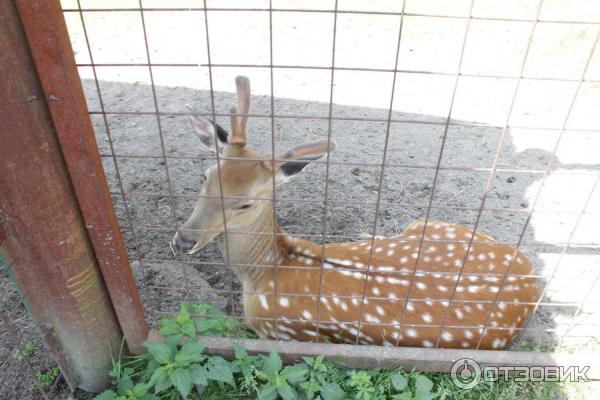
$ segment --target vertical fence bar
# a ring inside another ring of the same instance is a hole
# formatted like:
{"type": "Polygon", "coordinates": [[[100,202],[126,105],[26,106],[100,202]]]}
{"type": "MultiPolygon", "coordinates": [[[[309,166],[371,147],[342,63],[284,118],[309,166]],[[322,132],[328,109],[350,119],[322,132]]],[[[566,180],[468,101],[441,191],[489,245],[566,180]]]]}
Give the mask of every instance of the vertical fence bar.
{"type": "MultiPolygon", "coordinates": [[[[116,353],[122,340],[122,334],[100,273],[65,163],[61,153],[57,129],[66,128],[78,131],[79,127],[68,124],[67,120],[53,120],[50,105],[39,79],[14,1],[5,1],[0,4],[0,75],[0,102],[2,106],[0,121],[2,128],[0,151],[0,243],[25,303],[47,343],[70,386],[92,391],[101,390],[108,382],[108,372],[111,366],[111,350],[116,353]]],[[[44,15],[37,22],[40,34],[45,21],[53,21],[52,13],[38,14],[37,2],[29,2],[29,22],[36,15],[44,15]]],[[[61,49],[50,34],[42,41],[49,51],[61,49]]],[[[61,79],[62,69],[50,68],[47,72],[61,79]]],[[[53,96],[75,96],[63,91],[53,96]]],[[[82,161],[77,167],[86,170],[86,162],[82,161]]],[[[60,61],[59,57],[48,61],[49,65],[60,61]]],[[[77,149],[77,143],[73,143],[71,149],[77,149]]]]}
{"type": "Polygon", "coordinates": [[[147,326],[138,292],[111,199],[94,135],[63,14],[58,0],[46,1],[39,0],[29,1],[16,0],[15,3],[28,40],[29,46],[48,106],[72,184],[92,247],[130,351],[140,352],[147,335],[147,326]]]}

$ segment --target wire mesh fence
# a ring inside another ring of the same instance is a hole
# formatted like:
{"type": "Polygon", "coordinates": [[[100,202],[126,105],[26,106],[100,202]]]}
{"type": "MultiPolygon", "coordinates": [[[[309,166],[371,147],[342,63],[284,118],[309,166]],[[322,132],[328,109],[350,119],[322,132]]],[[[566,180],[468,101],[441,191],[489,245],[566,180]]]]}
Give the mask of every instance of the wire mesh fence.
{"type": "MultiPolygon", "coordinates": [[[[463,268],[472,246],[488,242],[476,239],[475,231],[483,231],[529,256],[536,269],[529,277],[540,280],[540,298],[528,304],[535,313],[520,335],[548,345],[595,346],[597,342],[597,297],[600,256],[598,235],[593,229],[600,213],[599,158],[591,150],[598,138],[598,46],[600,18],[593,10],[563,10],[551,1],[532,1],[525,10],[499,10],[480,0],[457,2],[452,10],[420,6],[408,1],[378,6],[339,1],[309,5],[292,2],[264,1],[241,5],[208,1],[173,2],[133,1],[109,7],[91,2],[63,2],[63,10],[68,23],[115,206],[137,276],[149,320],[174,312],[179,301],[211,300],[221,307],[228,306],[232,318],[243,319],[242,296],[247,294],[316,298],[316,341],[319,337],[321,297],[356,303],[361,312],[358,320],[333,322],[356,327],[356,344],[368,322],[362,317],[365,301],[379,300],[365,293],[375,246],[371,246],[362,295],[347,298],[319,293],[290,293],[262,292],[244,290],[234,276],[233,269],[250,265],[231,261],[226,242],[222,256],[210,245],[200,256],[171,255],[167,244],[200,195],[202,171],[216,162],[233,157],[200,154],[186,117],[203,114],[228,128],[229,107],[236,102],[231,91],[234,75],[249,75],[258,90],[250,120],[249,144],[266,152],[264,160],[274,162],[281,150],[312,136],[338,141],[338,151],[315,163],[311,177],[300,178],[288,188],[274,188],[274,197],[245,199],[270,202],[282,217],[284,233],[229,230],[222,206],[225,242],[230,234],[283,236],[313,240],[320,244],[336,241],[372,240],[401,233],[401,227],[415,219],[460,223],[473,229],[473,234],[461,240],[432,240],[444,244],[467,244],[463,268]],[[544,44],[565,34],[568,42],[553,60],[544,44]],[[426,20],[437,35],[414,34],[426,20]],[[518,35],[518,43],[494,42],[492,38],[518,35]],[[439,38],[453,37],[451,45],[439,38]],[[428,58],[410,53],[433,54],[428,58]]],[[[442,328],[458,328],[447,320],[453,305],[470,303],[458,297],[458,282],[445,299],[415,298],[410,294],[418,274],[434,274],[414,268],[407,277],[411,281],[400,318],[388,328],[441,328],[434,346],[440,348],[442,328]],[[404,321],[409,302],[444,301],[449,305],[440,325],[404,321]]],[[[430,240],[424,234],[402,240],[417,243],[417,266],[430,240]]],[[[490,325],[490,312],[483,324],[466,327],[486,331],[514,329],[490,325]]],[[[323,263],[310,267],[275,265],[275,270],[301,268],[323,271],[323,263]]],[[[478,277],[460,268],[455,280],[478,277]]],[[[497,276],[502,284],[514,275],[504,273],[497,276]]],[[[491,310],[500,302],[498,295],[491,303],[491,310]]],[[[277,305],[273,323],[278,327],[277,305]]]]}

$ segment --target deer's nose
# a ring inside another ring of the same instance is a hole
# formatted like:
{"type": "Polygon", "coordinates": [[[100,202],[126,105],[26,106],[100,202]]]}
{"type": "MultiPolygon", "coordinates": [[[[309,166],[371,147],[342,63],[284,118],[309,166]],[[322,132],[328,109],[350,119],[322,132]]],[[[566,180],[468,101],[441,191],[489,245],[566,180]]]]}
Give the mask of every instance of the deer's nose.
{"type": "Polygon", "coordinates": [[[180,232],[176,232],[172,241],[171,244],[172,249],[176,248],[180,250],[185,253],[187,253],[193,249],[197,242],[194,240],[190,240],[184,237],[180,232]]]}

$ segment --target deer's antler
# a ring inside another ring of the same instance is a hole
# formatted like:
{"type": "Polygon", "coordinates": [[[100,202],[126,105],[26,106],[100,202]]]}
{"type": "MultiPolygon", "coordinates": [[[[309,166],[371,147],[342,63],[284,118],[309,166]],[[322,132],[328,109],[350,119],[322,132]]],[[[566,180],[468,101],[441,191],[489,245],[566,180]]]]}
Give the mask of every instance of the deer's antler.
{"type": "Polygon", "coordinates": [[[241,146],[245,146],[247,141],[246,138],[246,129],[251,100],[250,80],[244,76],[239,76],[235,78],[238,102],[237,107],[233,107],[231,110],[231,136],[229,140],[229,144],[236,144],[241,146]]]}

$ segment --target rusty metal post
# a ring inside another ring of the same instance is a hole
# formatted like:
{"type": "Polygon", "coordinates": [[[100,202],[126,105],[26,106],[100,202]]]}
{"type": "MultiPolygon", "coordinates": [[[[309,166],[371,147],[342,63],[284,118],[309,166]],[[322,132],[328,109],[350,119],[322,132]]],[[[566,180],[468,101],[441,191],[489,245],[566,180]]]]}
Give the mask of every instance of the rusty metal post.
{"type": "MultiPolygon", "coordinates": [[[[122,334],[97,264],[61,150],[56,130],[62,127],[52,119],[46,96],[40,84],[15,4],[10,0],[0,2],[0,247],[11,265],[12,272],[28,308],[71,387],[79,387],[91,391],[98,391],[108,383],[107,373],[111,365],[111,353],[117,352],[122,340],[122,334]]],[[[54,17],[46,14],[38,23],[54,17]]]]}
{"type": "Polygon", "coordinates": [[[62,152],[96,258],[130,352],[141,353],[148,329],[136,284],[114,210],[106,180],[75,61],[69,36],[59,0],[15,0],[18,12],[46,99],[62,152]]]}

